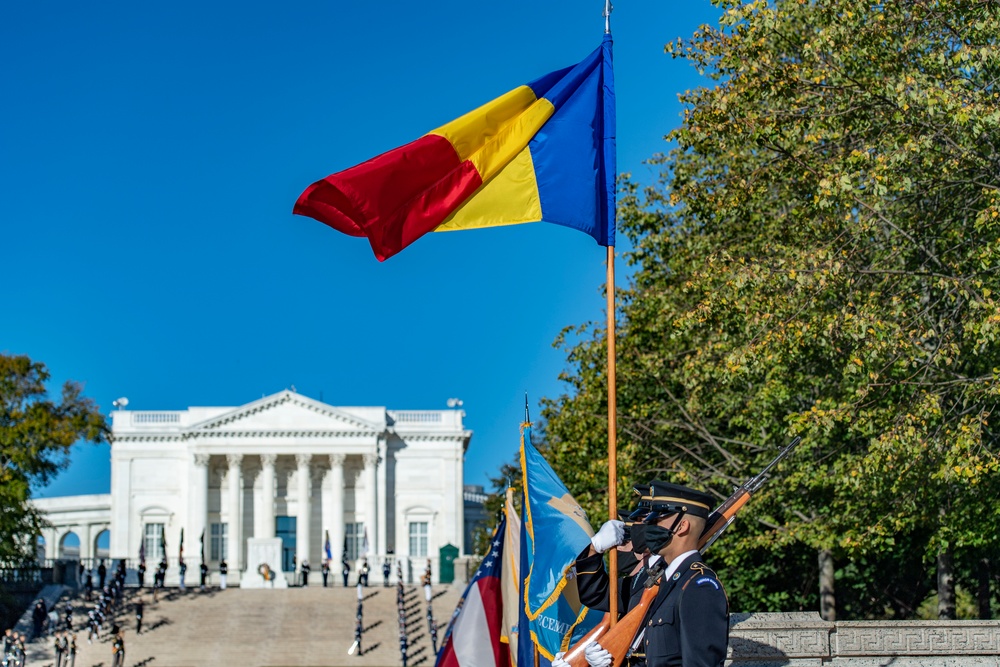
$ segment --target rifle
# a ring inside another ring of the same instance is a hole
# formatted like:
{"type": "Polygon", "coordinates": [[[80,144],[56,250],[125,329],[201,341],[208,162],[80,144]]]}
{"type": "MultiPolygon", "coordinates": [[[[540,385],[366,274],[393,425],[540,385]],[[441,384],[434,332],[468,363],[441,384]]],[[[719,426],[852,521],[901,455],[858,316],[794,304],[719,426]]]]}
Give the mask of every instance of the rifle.
{"type": "MultiPolygon", "coordinates": [[[[662,559],[648,572],[645,590],[639,602],[612,627],[610,627],[610,614],[605,614],[600,623],[571,647],[563,658],[572,667],[589,667],[584,654],[585,646],[596,640],[612,655],[612,667],[620,667],[628,653],[652,603],[659,592],[660,578],[666,567],[662,559]]],[[[795,437],[762,471],[738,487],[730,497],[709,516],[705,529],[699,539],[699,549],[702,553],[715,542],[734,521],[738,512],[746,505],[752,495],[757,492],[768,478],[768,473],[800,443],[802,437],[795,437]]]]}

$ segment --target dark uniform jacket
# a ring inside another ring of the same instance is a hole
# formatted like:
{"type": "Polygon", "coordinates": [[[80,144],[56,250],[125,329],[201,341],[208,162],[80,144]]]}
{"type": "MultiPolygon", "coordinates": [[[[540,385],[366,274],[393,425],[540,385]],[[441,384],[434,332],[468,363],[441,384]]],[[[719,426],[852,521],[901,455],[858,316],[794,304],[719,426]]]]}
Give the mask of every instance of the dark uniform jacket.
{"type": "Polygon", "coordinates": [[[644,641],[647,664],[651,667],[722,667],[726,658],[729,628],[729,611],[726,593],[714,572],[701,561],[701,554],[695,553],[684,559],[672,576],[661,584],[659,592],[646,617],[644,641]]]}
{"type": "MultiPolygon", "coordinates": [[[[578,589],[581,602],[589,608],[605,612],[609,612],[610,586],[610,576],[605,568],[602,553],[578,558],[575,563],[578,589]]],[[[647,577],[646,570],[642,570],[634,576],[626,576],[619,581],[619,618],[641,600],[647,577]]]]}

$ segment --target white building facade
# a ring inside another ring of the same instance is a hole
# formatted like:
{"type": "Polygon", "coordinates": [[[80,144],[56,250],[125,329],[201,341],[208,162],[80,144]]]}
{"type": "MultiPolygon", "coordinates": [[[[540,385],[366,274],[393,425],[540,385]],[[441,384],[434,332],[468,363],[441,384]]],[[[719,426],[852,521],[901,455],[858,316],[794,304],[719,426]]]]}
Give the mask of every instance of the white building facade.
{"type": "MultiPolygon", "coordinates": [[[[81,528],[81,558],[95,550],[91,537],[107,526],[110,531],[109,558],[135,560],[142,545],[150,570],[165,555],[173,570],[178,561],[182,536],[190,580],[196,579],[202,552],[213,573],[222,559],[228,562],[231,582],[246,566],[248,538],[282,538],[282,563],[269,565],[286,573],[288,581],[306,558],[317,572],[329,542],[334,577],[339,573],[342,553],[353,563],[367,556],[374,576],[386,558],[404,562],[404,578],[419,577],[429,557],[436,564],[440,547],[451,544],[464,553],[463,463],[472,433],[464,428],[462,410],[396,411],[380,407],[335,407],[291,391],[284,391],[239,407],[195,407],[179,411],[115,411],[112,415],[111,496],[79,496],[91,499],[87,528],[81,528]],[[94,514],[97,499],[110,498],[107,520],[94,514]]],[[[46,555],[54,558],[63,534],[72,529],[73,497],[36,500],[54,527],[46,537],[46,555]]]]}

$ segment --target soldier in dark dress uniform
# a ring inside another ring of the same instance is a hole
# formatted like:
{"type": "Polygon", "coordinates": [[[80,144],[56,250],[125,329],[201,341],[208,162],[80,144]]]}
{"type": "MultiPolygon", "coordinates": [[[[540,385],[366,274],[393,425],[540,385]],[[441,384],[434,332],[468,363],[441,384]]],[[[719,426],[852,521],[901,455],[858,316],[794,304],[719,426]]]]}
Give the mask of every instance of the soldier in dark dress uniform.
{"type": "Polygon", "coordinates": [[[369,572],[370,570],[367,558],[365,558],[359,570],[359,575],[358,582],[367,588],[368,584],[369,572]]]}
{"type": "Polygon", "coordinates": [[[651,508],[646,520],[645,537],[650,550],[661,555],[668,565],[662,575],[660,589],[645,620],[643,643],[648,667],[721,667],[726,660],[729,626],[729,607],[725,590],[715,574],[702,560],[697,546],[713,504],[712,496],[682,486],[655,481],[651,485],[651,508]]]}
{"type": "Polygon", "coordinates": [[[308,586],[308,579],[311,569],[308,560],[304,558],[301,564],[300,568],[302,584],[303,587],[308,586]]]}
{"type": "Polygon", "coordinates": [[[143,559],[139,564],[137,571],[138,582],[138,586],[141,590],[144,586],[144,580],[146,569],[145,561],[143,559]]]}
{"type": "Polygon", "coordinates": [[[328,587],[328,580],[330,569],[329,563],[328,559],[323,559],[321,567],[321,572],[323,583],[323,587],[328,587]]]}
{"type": "Polygon", "coordinates": [[[112,645],[112,667],[124,667],[125,661],[125,644],[123,635],[119,628],[116,625],[113,630],[114,634],[112,645]]]}
{"type": "Polygon", "coordinates": [[[54,635],[53,643],[55,660],[54,665],[57,667],[62,667],[63,655],[63,642],[62,633],[57,631],[54,635]]]}
{"type": "Polygon", "coordinates": [[[138,597],[135,604],[136,628],[136,633],[137,635],[141,634],[142,620],[143,620],[144,604],[142,597],[138,597]]]}
{"type": "Polygon", "coordinates": [[[209,567],[203,560],[200,565],[200,588],[203,592],[206,588],[207,580],[209,572],[209,567]]]}

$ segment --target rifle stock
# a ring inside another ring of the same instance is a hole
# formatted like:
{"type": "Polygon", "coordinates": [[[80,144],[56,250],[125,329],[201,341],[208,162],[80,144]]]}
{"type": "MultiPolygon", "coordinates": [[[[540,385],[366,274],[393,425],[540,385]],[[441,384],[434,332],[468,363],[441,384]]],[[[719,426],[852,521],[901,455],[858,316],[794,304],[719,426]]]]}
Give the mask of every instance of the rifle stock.
{"type": "MultiPolygon", "coordinates": [[[[649,582],[639,602],[614,625],[610,627],[610,615],[606,614],[598,625],[573,645],[563,658],[572,667],[589,667],[585,657],[585,646],[595,640],[612,655],[612,667],[620,667],[629,651],[649,608],[659,591],[661,570],[656,576],[656,582],[649,582]]],[[[737,514],[767,479],[767,473],[799,443],[802,438],[796,437],[761,472],[736,489],[732,495],[709,516],[706,528],[699,539],[699,550],[703,551],[715,541],[732,522],[737,514]]]]}
{"type": "Polygon", "coordinates": [[[659,583],[645,589],[639,602],[621,619],[612,628],[608,628],[610,615],[606,614],[602,622],[573,646],[563,659],[573,667],[588,667],[585,655],[585,647],[592,641],[596,641],[612,655],[612,667],[620,667],[628,651],[644,620],[649,607],[658,593],[659,583]]]}

